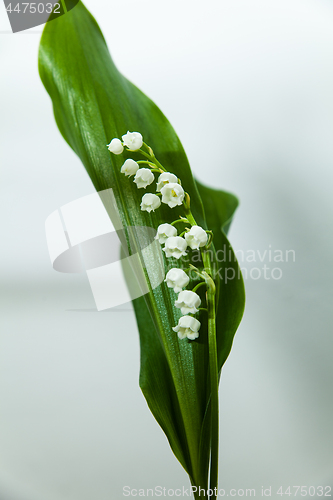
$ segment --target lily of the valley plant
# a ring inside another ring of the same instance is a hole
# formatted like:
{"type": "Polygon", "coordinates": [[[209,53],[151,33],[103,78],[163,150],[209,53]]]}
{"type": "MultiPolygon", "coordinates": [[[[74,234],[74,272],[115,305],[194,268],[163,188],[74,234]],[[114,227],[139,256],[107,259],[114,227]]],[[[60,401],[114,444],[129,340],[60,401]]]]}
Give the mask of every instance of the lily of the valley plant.
{"type": "MultiPolygon", "coordinates": [[[[244,288],[239,268],[226,234],[238,201],[232,194],[203,186],[193,179],[185,153],[173,128],[157,106],[119,73],[112,61],[103,37],[94,19],[81,3],[61,17],[46,24],[40,45],[39,68],[42,80],[52,99],[55,117],[59,128],[66,141],[81,159],[97,190],[112,189],[120,220],[126,236],[125,243],[128,254],[137,253],[141,243],[130,228],[143,226],[155,228],[157,245],[161,245],[161,258],[149,257],[149,252],[139,257],[149,293],[133,301],[139,330],[141,351],[140,385],[149,407],[165,434],[175,455],[188,474],[193,488],[194,498],[216,498],[218,485],[218,384],[222,368],[229,354],[234,336],[242,316],[244,305],[244,288]],[[150,278],[160,272],[162,267],[165,278],[159,286],[152,286],[150,278]]],[[[128,277],[128,287],[132,287],[134,276],[128,277]]]]}

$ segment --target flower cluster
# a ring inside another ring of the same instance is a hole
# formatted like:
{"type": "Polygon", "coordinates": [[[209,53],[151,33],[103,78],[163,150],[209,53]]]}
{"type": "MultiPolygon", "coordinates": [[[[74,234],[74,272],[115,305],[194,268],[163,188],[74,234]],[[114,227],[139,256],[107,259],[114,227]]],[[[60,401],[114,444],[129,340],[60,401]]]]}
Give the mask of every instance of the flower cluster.
{"type": "MultiPolygon", "coordinates": [[[[159,208],[162,203],[168,205],[171,209],[184,204],[185,192],[177,176],[165,170],[155,157],[150,147],[145,144],[141,134],[137,132],[129,132],[122,136],[122,141],[117,138],[112,139],[108,147],[109,151],[117,155],[121,154],[126,146],[128,151],[138,151],[148,159],[136,161],[128,158],[121,167],[121,173],[129,177],[135,176],[133,180],[138,189],[145,189],[154,182],[155,178],[154,172],[159,173],[156,186],[156,193],[147,193],[143,195],[140,206],[142,211],[152,212],[159,208]],[[141,168],[141,164],[146,165],[141,168]]],[[[201,227],[192,223],[184,216],[170,224],[164,223],[158,226],[156,237],[160,244],[164,246],[163,250],[167,258],[174,258],[179,259],[183,256],[187,255],[186,251],[188,247],[194,250],[205,247],[208,242],[208,233],[201,227]],[[188,226],[179,236],[175,225],[178,221],[188,226]]],[[[188,314],[196,314],[201,304],[201,299],[195,290],[198,286],[193,290],[183,290],[189,283],[189,278],[185,271],[179,268],[173,268],[168,271],[165,280],[167,286],[179,294],[174,306],[180,309],[183,316],[179,318],[178,325],[172,328],[181,340],[185,338],[193,340],[199,337],[200,321],[188,314]]]]}
{"type": "MultiPolygon", "coordinates": [[[[171,208],[182,205],[185,194],[182,186],[178,183],[178,179],[174,174],[167,172],[161,171],[157,181],[156,191],[158,195],[150,193],[143,195],[141,203],[141,210],[149,212],[154,211],[160,207],[161,203],[167,204],[171,208]]],[[[145,189],[154,182],[155,178],[151,168],[156,166],[153,162],[145,161],[137,162],[132,159],[127,159],[121,167],[121,173],[129,177],[134,176],[134,181],[138,189],[145,189]],[[146,163],[150,168],[140,168],[140,163],[146,163]]],[[[122,141],[117,138],[112,139],[108,147],[109,151],[117,155],[124,151],[124,146],[126,146],[128,151],[142,151],[143,141],[142,135],[137,132],[129,132],[122,136],[122,141]]]]}
{"type": "MultiPolygon", "coordinates": [[[[165,281],[168,287],[173,289],[176,293],[179,293],[178,298],[175,302],[175,307],[180,309],[183,315],[179,320],[178,325],[172,329],[177,332],[180,339],[186,338],[193,340],[199,337],[200,322],[196,319],[186,315],[197,313],[201,304],[200,296],[194,291],[182,289],[189,284],[189,278],[185,271],[179,268],[173,268],[168,271],[165,281]]],[[[165,223],[158,226],[156,237],[164,246],[163,250],[167,257],[173,257],[177,259],[186,254],[187,247],[193,248],[197,249],[207,244],[208,238],[207,233],[200,226],[192,226],[190,230],[185,233],[185,237],[177,236],[177,229],[171,224],[165,223]]]]}

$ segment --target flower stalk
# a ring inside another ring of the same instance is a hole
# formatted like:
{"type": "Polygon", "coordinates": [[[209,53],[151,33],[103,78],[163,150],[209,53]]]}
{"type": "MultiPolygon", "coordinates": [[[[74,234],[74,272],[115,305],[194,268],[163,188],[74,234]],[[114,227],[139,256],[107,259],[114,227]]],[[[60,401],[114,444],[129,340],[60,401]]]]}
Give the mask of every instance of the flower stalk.
{"type": "Polygon", "coordinates": [[[174,292],[180,294],[174,304],[182,313],[177,325],[172,328],[179,338],[194,341],[198,338],[201,322],[193,316],[203,310],[207,312],[208,320],[208,338],[211,422],[210,473],[209,487],[212,493],[209,497],[215,500],[218,483],[218,451],[219,429],[218,374],[216,331],[216,312],[215,297],[216,291],[209,254],[205,251],[211,245],[213,237],[212,231],[206,230],[198,225],[191,211],[189,194],[185,192],[181,185],[181,180],[172,173],[168,172],[156,158],[151,148],[143,142],[141,134],[136,132],[128,132],[122,137],[123,142],[116,138],[112,139],[108,147],[113,154],[121,154],[121,148],[127,147],[127,151],[135,151],[143,155],[148,160],[127,160],[120,171],[129,177],[135,174],[134,181],[138,189],[145,189],[155,181],[154,172],[160,173],[156,187],[156,193],[147,193],[142,197],[141,210],[149,212],[154,211],[159,208],[161,204],[166,204],[171,209],[177,206],[183,206],[185,217],[181,216],[170,224],[166,223],[161,224],[157,229],[156,239],[164,246],[163,250],[167,258],[174,258],[179,259],[187,254],[187,249],[200,250],[203,264],[202,272],[190,263],[190,270],[194,270],[203,280],[191,290],[183,290],[189,283],[188,270],[173,268],[167,273],[165,281],[169,288],[173,288],[174,292]],[[206,307],[200,307],[202,298],[195,292],[202,286],[206,286],[206,307]],[[190,226],[178,235],[176,225],[181,222],[190,226]],[[141,163],[148,167],[140,168],[141,163]]]}

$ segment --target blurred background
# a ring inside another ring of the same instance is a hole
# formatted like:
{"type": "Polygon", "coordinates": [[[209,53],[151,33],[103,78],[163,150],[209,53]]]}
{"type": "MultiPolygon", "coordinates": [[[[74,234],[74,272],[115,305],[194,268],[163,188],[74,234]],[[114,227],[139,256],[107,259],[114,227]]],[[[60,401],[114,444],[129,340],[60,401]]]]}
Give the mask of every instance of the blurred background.
{"type": "MultiPolygon", "coordinates": [[[[333,486],[332,247],[333,199],[333,3],[327,0],[212,0],[126,1],[86,0],[86,4],[100,24],[117,67],[161,108],[178,132],[195,175],[201,182],[236,193],[241,201],[229,234],[234,249],[245,252],[240,264],[244,268],[247,299],[245,315],[222,374],[220,390],[220,488],[256,488],[259,497],[262,488],[272,487],[272,498],[281,498],[276,492],[281,485],[333,486]],[[281,250],[284,262],[270,262],[269,251],[281,250]],[[251,249],[257,254],[254,263],[245,259],[251,249]],[[286,262],[286,250],[294,250],[295,259],[286,262]],[[270,268],[264,277],[263,266],[270,268]]],[[[97,313],[86,275],[55,273],[50,264],[43,224],[50,213],[67,203],[95,191],[82,165],[57,131],[49,98],[40,81],[37,69],[37,55],[42,26],[12,35],[4,6],[0,3],[1,118],[1,254],[0,419],[0,500],[104,500],[123,497],[123,486],[142,488],[188,486],[187,476],[170,451],[166,438],[151,414],[139,389],[139,344],[135,318],[130,304],[97,313]]]]}

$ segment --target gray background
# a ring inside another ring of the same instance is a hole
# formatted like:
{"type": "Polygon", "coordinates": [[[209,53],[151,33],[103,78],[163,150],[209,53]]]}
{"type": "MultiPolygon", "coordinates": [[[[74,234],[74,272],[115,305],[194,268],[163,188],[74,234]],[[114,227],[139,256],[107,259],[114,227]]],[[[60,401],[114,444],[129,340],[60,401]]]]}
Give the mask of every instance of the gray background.
{"type": "MultiPolygon", "coordinates": [[[[236,250],[295,249],[297,261],[282,264],[282,280],[246,279],[247,309],[223,373],[220,390],[221,401],[220,486],[226,488],[257,488],[272,486],[273,493],[280,486],[333,484],[332,314],[333,48],[333,3],[325,0],[207,0],[203,2],[186,0],[109,2],[88,0],[86,4],[97,18],[119,69],[159,105],[176,129],[186,149],[195,175],[203,182],[235,192],[242,200],[229,236],[236,250]]],[[[44,221],[49,214],[66,203],[93,192],[93,187],[79,160],[61,138],[53,118],[50,101],[37,75],[37,52],[41,28],[12,36],[4,8],[0,3],[1,113],[1,252],[0,439],[0,500],[103,500],[122,497],[122,486],[149,488],[159,485],[172,488],[188,484],[186,475],[173,456],[163,434],[150,413],[138,387],[139,347],[135,319],[130,305],[99,313],[93,311],[94,303],[86,276],[58,274],[50,266],[44,232],[44,221]]],[[[263,263],[243,263],[242,268],[262,267],[263,263]]]]}

